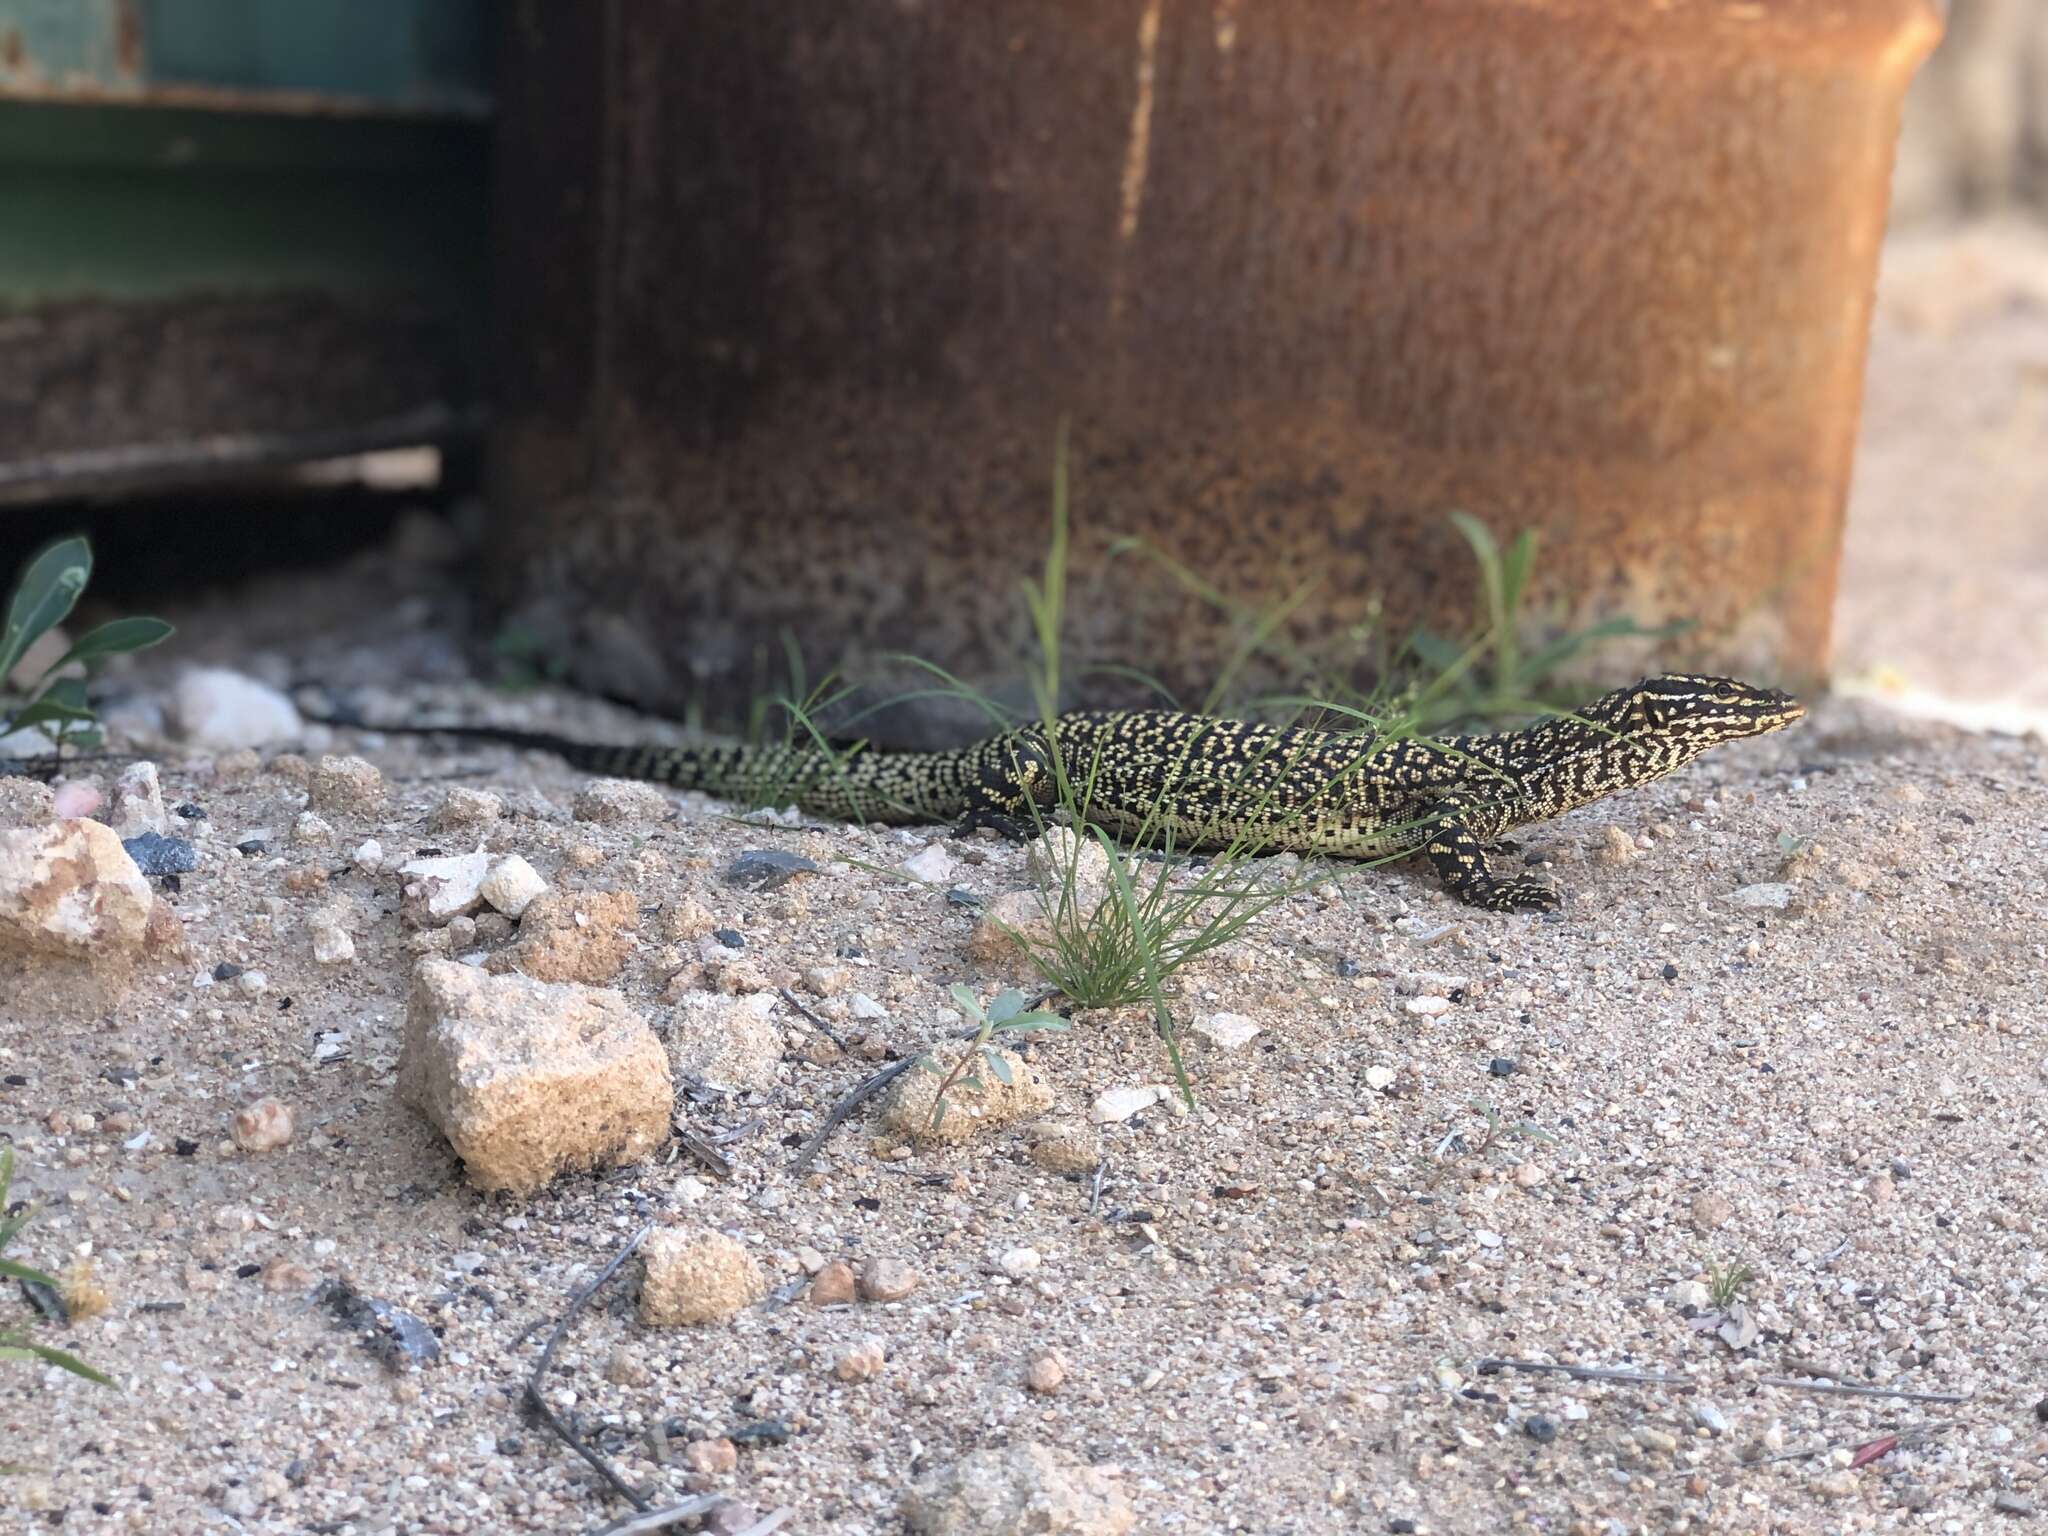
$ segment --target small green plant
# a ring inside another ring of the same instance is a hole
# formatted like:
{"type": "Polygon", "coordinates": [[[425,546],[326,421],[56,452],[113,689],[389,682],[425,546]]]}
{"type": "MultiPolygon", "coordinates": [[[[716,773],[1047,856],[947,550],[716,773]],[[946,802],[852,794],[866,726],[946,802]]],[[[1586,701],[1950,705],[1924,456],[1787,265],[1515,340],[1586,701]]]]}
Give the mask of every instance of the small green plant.
{"type": "Polygon", "coordinates": [[[547,684],[561,683],[568,674],[568,657],[560,648],[553,646],[536,630],[518,621],[510,621],[501,626],[492,637],[490,647],[496,670],[495,684],[500,690],[510,693],[522,692],[547,684]]]}
{"type": "Polygon", "coordinates": [[[1745,1290],[1756,1277],[1753,1268],[1745,1263],[1737,1262],[1725,1266],[1718,1263],[1710,1263],[1707,1274],[1707,1286],[1710,1301],[1716,1310],[1726,1312],[1734,1306],[1745,1290]]]}
{"type": "MultiPolygon", "coordinates": [[[[67,1352],[39,1342],[19,1328],[0,1328],[0,1360],[41,1361],[101,1385],[114,1386],[112,1379],[67,1352]]],[[[58,1282],[42,1272],[20,1262],[0,1257],[0,1276],[58,1290],[58,1282]]],[[[0,1216],[0,1252],[7,1247],[35,1215],[34,1207],[28,1207],[0,1216]]],[[[0,1213],[10,1209],[7,1197],[13,1174],[13,1147],[0,1145],[0,1213]]]]}
{"type": "Polygon", "coordinates": [[[947,1094],[956,1086],[980,1089],[985,1085],[978,1072],[983,1069],[1006,1086],[1013,1084],[1013,1071],[994,1041],[997,1035],[1064,1031],[1070,1023],[1061,1015],[1031,1008],[1023,992],[1007,988],[984,1008],[969,987],[954,983],[949,992],[976,1030],[953,1065],[942,1073],[930,1054],[919,1059],[919,1068],[941,1076],[941,1081],[935,1092],[930,1125],[935,1131],[942,1123],[947,1107],[947,1094]]]}
{"type": "MultiPolygon", "coordinates": [[[[66,652],[27,683],[20,702],[9,706],[0,698],[0,735],[40,726],[62,752],[67,746],[92,751],[104,738],[87,696],[85,673],[109,657],[154,646],[173,634],[172,626],[158,619],[138,617],[111,620],[83,634],[66,652]]],[[[5,695],[11,677],[36,641],[70,615],[90,579],[93,558],[87,540],[72,536],[48,546],[26,565],[9,600],[4,631],[0,631],[0,695],[5,695]]]]}
{"type": "Polygon", "coordinates": [[[1410,640],[1412,683],[1405,703],[1414,729],[1421,733],[1508,717],[1555,714],[1570,701],[1559,694],[1561,670],[1592,646],[1627,638],[1668,638],[1689,627],[1683,623],[1647,628],[1624,616],[1565,633],[1532,651],[1523,649],[1524,601],[1537,550],[1536,531],[1521,529],[1503,550],[1489,527],[1468,513],[1454,510],[1448,518],[1471,550],[1479,573],[1474,622],[1462,643],[1419,630],[1410,640]]]}

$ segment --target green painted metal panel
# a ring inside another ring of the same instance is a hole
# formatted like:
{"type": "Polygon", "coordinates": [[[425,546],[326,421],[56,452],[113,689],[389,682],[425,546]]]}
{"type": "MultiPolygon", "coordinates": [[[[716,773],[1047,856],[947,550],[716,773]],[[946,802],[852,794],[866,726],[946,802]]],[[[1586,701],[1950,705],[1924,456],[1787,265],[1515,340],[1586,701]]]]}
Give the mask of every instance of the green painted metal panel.
{"type": "Polygon", "coordinates": [[[343,110],[478,116],[488,111],[488,19],[479,0],[209,0],[0,0],[0,96],[40,99],[200,102],[214,107],[298,111],[343,110]]]}

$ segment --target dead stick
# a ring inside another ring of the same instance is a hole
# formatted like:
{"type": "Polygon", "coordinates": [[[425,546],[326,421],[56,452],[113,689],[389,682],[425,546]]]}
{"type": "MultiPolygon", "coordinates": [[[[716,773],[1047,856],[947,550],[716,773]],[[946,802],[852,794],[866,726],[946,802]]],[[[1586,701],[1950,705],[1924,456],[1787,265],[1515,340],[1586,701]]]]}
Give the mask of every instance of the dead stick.
{"type": "Polygon", "coordinates": [[[1651,1385],[1694,1386],[1692,1379],[1683,1376],[1636,1371],[1614,1368],[1584,1367],[1544,1362],[1489,1358],[1478,1361],[1475,1368],[1481,1374],[1492,1374],[1505,1369],[1529,1372],[1562,1374],[1580,1379],[1651,1385]]]}
{"type": "Polygon", "coordinates": [[[622,1498],[643,1514],[650,1508],[646,1499],[633,1489],[604,1458],[585,1445],[557,1416],[541,1395],[540,1384],[551,1363],[554,1353],[572,1321],[593,1296],[612,1277],[653,1229],[651,1221],[636,1232],[591,1282],[574,1295],[549,1338],[526,1384],[525,1396],[547,1427],[575,1452],[588,1462],[622,1498]]]}
{"type": "Polygon", "coordinates": [[[622,1518],[601,1528],[593,1536],[641,1536],[666,1529],[685,1520],[707,1512],[728,1501],[724,1495],[704,1493],[658,1509],[649,1509],[622,1518]]]}
{"type": "Polygon", "coordinates": [[[1814,1381],[1791,1377],[1764,1376],[1757,1378],[1762,1385],[1821,1393],[1890,1398],[1914,1402],[1958,1404],[1970,1401],[1973,1394],[1923,1392],[1869,1385],[1823,1381],[1814,1381]]]}
{"type": "Polygon", "coordinates": [[[849,1049],[846,1040],[837,1033],[797,998],[789,988],[782,987],[778,989],[779,998],[830,1040],[843,1052],[849,1049]]]}
{"type": "MultiPolygon", "coordinates": [[[[800,1148],[791,1165],[791,1172],[802,1172],[830,1137],[856,1109],[922,1060],[924,1052],[902,1058],[875,1072],[838,1101],[819,1130],[800,1148]]],[[[950,1038],[968,1039],[979,1033],[979,1025],[963,1031],[950,1038]]]]}

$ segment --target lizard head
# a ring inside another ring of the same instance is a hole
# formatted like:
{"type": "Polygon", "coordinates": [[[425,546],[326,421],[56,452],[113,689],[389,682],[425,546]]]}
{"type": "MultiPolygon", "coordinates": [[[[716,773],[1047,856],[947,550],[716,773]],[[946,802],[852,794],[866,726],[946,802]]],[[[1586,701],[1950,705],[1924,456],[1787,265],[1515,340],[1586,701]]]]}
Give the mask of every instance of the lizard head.
{"type": "Polygon", "coordinates": [[[1678,749],[1687,759],[1719,743],[1775,732],[1794,723],[1804,716],[1805,707],[1785,692],[1723,677],[1666,673],[1608,695],[1586,711],[1587,716],[1635,740],[1678,749]]]}

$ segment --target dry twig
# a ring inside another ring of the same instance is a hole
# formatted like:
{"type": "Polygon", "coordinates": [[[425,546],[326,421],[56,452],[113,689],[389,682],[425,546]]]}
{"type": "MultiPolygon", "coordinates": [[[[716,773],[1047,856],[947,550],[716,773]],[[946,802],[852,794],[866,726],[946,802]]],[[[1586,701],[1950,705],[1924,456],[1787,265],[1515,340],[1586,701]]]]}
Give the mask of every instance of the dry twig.
{"type": "Polygon", "coordinates": [[[1694,1386],[1692,1380],[1685,1376],[1611,1368],[1574,1366],[1547,1362],[1489,1358],[1478,1361],[1475,1369],[1481,1374],[1493,1374],[1505,1369],[1539,1373],[1563,1374],[1578,1379],[1645,1385],[1694,1386]]]}
{"type": "Polygon", "coordinates": [[[647,1500],[628,1484],[604,1458],[583,1443],[546,1402],[539,1388],[558,1346],[573,1320],[601,1287],[606,1284],[653,1229],[653,1222],[640,1228],[609,1261],[597,1276],[571,1298],[570,1303],[557,1323],[526,1383],[524,1396],[547,1427],[597,1471],[607,1484],[638,1511],[644,1513],[650,1509],[647,1500]]]}

